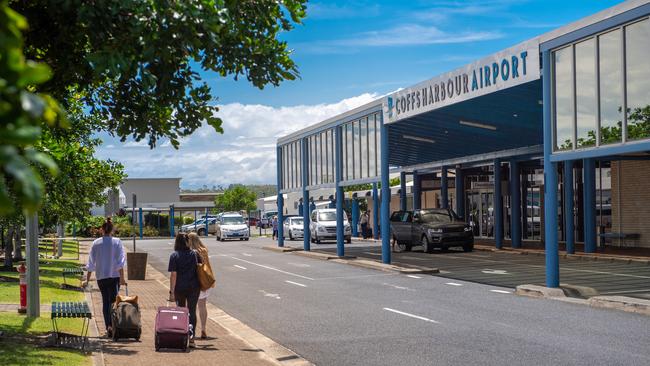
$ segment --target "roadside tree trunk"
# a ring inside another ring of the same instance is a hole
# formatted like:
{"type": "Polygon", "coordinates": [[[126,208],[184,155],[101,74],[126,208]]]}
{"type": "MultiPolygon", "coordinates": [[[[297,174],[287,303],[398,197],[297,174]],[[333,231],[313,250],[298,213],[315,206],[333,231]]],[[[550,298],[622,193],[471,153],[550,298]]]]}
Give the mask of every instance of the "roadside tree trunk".
{"type": "MultiPolygon", "coordinates": [[[[59,238],[63,238],[65,234],[64,231],[64,223],[58,223],[57,228],[57,237],[59,238]]],[[[57,246],[58,250],[57,255],[59,258],[63,256],[63,239],[58,239],[57,242],[57,246]]]]}
{"type": "Polygon", "coordinates": [[[21,261],[24,259],[22,253],[21,231],[19,227],[14,227],[14,261],[21,261]]]}

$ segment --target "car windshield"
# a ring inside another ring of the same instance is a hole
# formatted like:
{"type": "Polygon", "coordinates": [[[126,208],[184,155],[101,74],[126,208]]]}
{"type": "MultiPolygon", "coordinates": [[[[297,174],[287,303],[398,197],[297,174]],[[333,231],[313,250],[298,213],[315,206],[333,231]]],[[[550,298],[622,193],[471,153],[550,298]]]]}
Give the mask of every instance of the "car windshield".
{"type": "Polygon", "coordinates": [[[226,225],[232,225],[245,224],[243,217],[239,216],[227,216],[222,218],[222,223],[226,225]]]}
{"type": "Polygon", "coordinates": [[[425,223],[449,223],[453,221],[451,217],[447,211],[424,211],[421,215],[421,221],[425,223]]]}
{"type": "Polygon", "coordinates": [[[204,223],[204,219],[199,219],[201,220],[198,220],[191,224],[189,225],[199,225],[204,223]]]}
{"type": "Polygon", "coordinates": [[[300,219],[294,219],[290,221],[290,224],[293,225],[303,225],[304,222],[302,218],[298,218],[300,219]]]}
{"type": "Polygon", "coordinates": [[[336,221],[336,213],[334,212],[320,212],[318,217],[318,221],[336,221]]]}

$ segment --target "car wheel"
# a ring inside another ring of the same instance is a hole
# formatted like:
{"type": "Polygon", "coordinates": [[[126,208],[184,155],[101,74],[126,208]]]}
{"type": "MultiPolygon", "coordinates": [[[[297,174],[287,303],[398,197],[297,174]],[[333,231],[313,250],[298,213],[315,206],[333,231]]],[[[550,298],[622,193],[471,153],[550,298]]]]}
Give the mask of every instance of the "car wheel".
{"type": "Polygon", "coordinates": [[[347,244],[351,244],[351,237],[349,238],[347,238],[346,241],[347,244]]]}
{"type": "Polygon", "coordinates": [[[321,241],[316,235],[315,242],[316,244],[320,244],[321,242],[321,241]]]}
{"type": "Polygon", "coordinates": [[[473,250],[473,245],[469,244],[471,245],[464,245],[463,247],[463,251],[466,252],[472,252],[473,250]]]}
{"type": "Polygon", "coordinates": [[[244,241],[248,241],[250,239],[248,238],[244,238],[244,241]]]}
{"type": "Polygon", "coordinates": [[[290,231],[289,234],[289,240],[292,241],[295,239],[293,237],[290,231]]]}
{"type": "Polygon", "coordinates": [[[407,252],[411,252],[412,250],[412,244],[406,244],[404,245],[405,247],[404,251],[407,252]]]}
{"type": "Polygon", "coordinates": [[[433,248],[432,247],[426,235],[424,235],[421,240],[421,243],[423,247],[423,252],[426,253],[431,253],[433,248]]]}
{"type": "Polygon", "coordinates": [[[197,233],[199,236],[203,236],[205,232],[205,230],[203,229],[199,229],[197,233]]]}
{"type": "Polygon", "coordinates": [[[398,242],[396,238],[397,237],[393,237],[393,241],[395,242],[395,252],[402,252],[407,251],[407,245],[403,243],[398,242]]]}

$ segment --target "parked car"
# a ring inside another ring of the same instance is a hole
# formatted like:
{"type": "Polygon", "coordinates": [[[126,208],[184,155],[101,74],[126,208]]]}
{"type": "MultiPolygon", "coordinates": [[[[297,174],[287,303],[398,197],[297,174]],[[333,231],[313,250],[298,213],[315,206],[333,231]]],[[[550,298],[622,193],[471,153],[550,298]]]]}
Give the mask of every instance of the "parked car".
{"type": "Polygon", "coordinates": [[[271,210],[272,211],[267,211],[262,213],[261,218],[257,221],[257,226],[263,228],[267,228],[271,226],[272,224],[273,217],[277,215],[278,213],[277,211],[271,210]]]}
{"type": "MultiPolygon", "coordinates": [[[[336,209],[316,209],[311,214],[310,231],[312,243],[319,243],[323,240],[330,239],[336,239],[337,235],[336,218],[337,220],[336,209]]],[[[345,240],[349,245],[351,242],[351,227],[348,221],[347,215],[344,213],[343,221],[344,223],[344,236],[345,240]]]]}
{"type": "Polygon", "coordinates": [[[463,221],[450,209],[424,209],[412,211],[397,211],[393,212],[390,219],[392,235],[392,239],[396,241],[396,244],[406,251],[410,251],[413,246],[422,246],[424,251],[428,253],[432,252],[434,248],[441,248],[443,251],[450,247],[462,247],[464,251],[469,252],[473,250],[474,242],[474,238],[471,227],[463,221]]]}
{"type": "Polygon", "coordinates": [[[216,229],[216,236],[218,241],[222,241],[229,239],[249,240],[249,228],[246,221],[242,215],[238,213],[224,213],[217,222],[216,229]]]}
{"type": "MultiPolygon", "coordinates": [[[[194,232],[201,236],[205,235],[205,218],[202,218],[193,223],[181,226],[180,231],[185,233],[194,232]]],[[[208,220],[208,233],[213,235],[216,231],[216,226],[217,218],[209,215],[208,220]]]]}
{"type": "Polygon", "coordinates": [[[288,217],[284,220],[283,229],[283,235],[285,238],[288,236],[290,241],[299,238],[304,238],[304,221],[302,217],[292,216],[293,217],[288,217]]]}

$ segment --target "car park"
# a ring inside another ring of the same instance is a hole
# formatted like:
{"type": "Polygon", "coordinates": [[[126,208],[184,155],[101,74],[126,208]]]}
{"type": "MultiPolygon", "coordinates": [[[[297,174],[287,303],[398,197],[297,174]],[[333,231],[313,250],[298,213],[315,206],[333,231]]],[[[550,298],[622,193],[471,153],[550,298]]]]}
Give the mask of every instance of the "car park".
{"type": "MultiPolygon", "coordinates": [[[[336,226],[337,216],[336,209],[317,209],[311,212],[310,228],[311,242],[319,244],[323,240],[335,240],[337,236],[337,224],[336,226]]],[[[351,238],[352,234],[350,225],[346,214],[344,213],[343,221],[344,225],[344,238],[347,243],[351,243],[351,238]]]]}
{"type": "Polygon", "coordinates": [[[464,251],[468,252],[473,250],[474,242],[474,237],[471,226],[466,223],[456,215],[454,211],[450,209],[423,209],[412,211],[397,211],[393,212],[390,219],[392,238],[400,248],[406,251],[410,251],[413,246],[422,246],[424,252],[431,253],[435,247],[445,250],[451,247],[461,247],[464,251]]]}
{"type": "Polygon", "coordinates": [[[225,213],[221,215],[216,225],[216,231],[215,233],[218,241],[222,241],[229,239],[249,240],[249,232],[250,230],[244,217],[238,213],[235,212],[231,213],[225,213]]]}
{"type": "Polygon", "coordinates": [[[283,236],[289,238],[289,240],[293,240],[299,238],[304,238],[304,221],[302,217],[294,216],[290,216],[292,217],[288,217],[284,220],[283,229],[283,236]]]}

